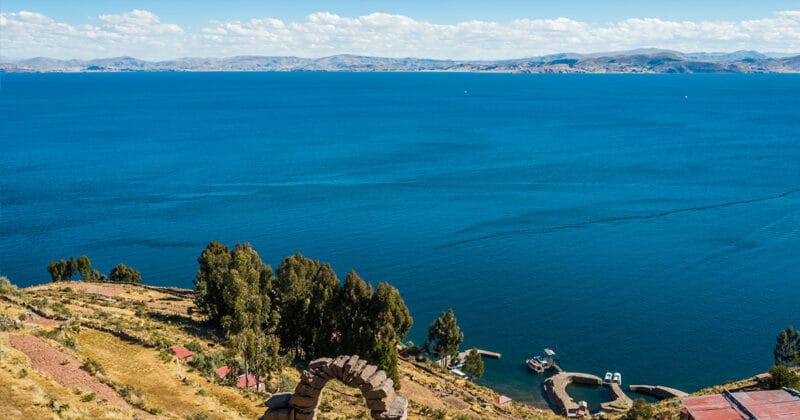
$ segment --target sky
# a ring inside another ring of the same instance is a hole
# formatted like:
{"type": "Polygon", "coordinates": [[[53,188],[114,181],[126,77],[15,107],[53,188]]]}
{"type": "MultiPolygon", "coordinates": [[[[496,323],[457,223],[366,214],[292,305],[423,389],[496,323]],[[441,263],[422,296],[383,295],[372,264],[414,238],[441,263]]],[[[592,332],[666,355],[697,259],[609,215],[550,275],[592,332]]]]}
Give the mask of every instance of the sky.
{"type": "Polygon", "coordinates": [[[191,0],[78,0],[0,0],[0,56],[13,59],[39,57],[90,59],[126,55],[152,60],[192,56],[225,57],[239,55],[284,55],[318,57],[340,54],[448,59],[510,59],[564,52],[584,53],[662,47],[686,52],[754,50],[781,53],[800,53],[800,0],[721,1],[717,0],[626,1],[616,0],[491,0],[268,0],[237,0],[219,1],[191,0]]]}

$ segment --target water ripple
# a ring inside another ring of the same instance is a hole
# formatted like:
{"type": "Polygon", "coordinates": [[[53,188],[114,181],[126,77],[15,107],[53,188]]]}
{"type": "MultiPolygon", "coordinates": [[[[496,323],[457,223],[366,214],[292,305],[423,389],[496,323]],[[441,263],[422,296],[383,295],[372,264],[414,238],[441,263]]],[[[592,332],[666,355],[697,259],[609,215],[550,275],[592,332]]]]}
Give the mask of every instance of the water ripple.
{"type": "Polygon", "coordinates": [[[668,210],[656,213],[639,215],[618,216],[586,220],[573,223],[565,224],[534,229],[524,229],[500,231],[488,234],[460,240],[448,242],[438,246],[437,249],[447,248],[482,241],[504,237],[527,235],[537,235],[550,233],[565,230],[575,229],[598,224],[605,224],[637,220],[644,220],[660,218],[677,214],[693,212],[700,212],[709,210],[781,199],[800,192],[800,188],[795,188],[779,194],[759,197],[750,199],[731,201],[722,203],[668,210]]]}

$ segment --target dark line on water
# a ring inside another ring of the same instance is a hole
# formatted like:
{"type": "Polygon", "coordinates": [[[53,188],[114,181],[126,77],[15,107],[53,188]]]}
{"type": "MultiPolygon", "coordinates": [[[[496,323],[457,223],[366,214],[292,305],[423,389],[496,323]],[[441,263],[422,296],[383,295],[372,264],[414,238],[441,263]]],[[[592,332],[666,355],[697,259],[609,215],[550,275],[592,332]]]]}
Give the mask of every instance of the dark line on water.
{"type": "Polygon", "coordinates": [[[534,235],[550,233],[565,230],[575,229],[597,224],[602,224],[636,220],[643,220],[654,219],[687,212],[697,212],[773,200],[781,199],[800,192],[800,188],[796,188],[780,194],[750,199],[734,201],[704,206],[693,207],[669,210],[653,214],[622,216],[595,219],[568,224],[528,230],[524,230],[502,231],[467,239],[445,243],[436,247],[438,249],[446,248],[492,239],[504,237],[524,235],[534,235]]]}

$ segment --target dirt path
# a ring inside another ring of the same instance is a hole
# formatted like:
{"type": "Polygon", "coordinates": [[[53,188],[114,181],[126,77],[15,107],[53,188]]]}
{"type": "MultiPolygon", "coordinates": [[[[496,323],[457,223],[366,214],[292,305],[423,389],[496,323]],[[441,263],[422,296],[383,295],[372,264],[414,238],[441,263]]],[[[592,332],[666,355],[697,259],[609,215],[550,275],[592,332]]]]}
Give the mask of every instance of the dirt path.
{"type": "Polygon", "coordinates": [[[74,357],[54,348],[38,337],[29,335],[9,336],[9,344],[16,349],[24,353],[29,357],[34,368],[50,377],[63,386],[70,388],[78,388],[86,392],[94,392],[98,399],[105,399],[110,403],[130,410],[131,406],[111,388],[103,383],[80,368],[81,363],[74,357]]]}

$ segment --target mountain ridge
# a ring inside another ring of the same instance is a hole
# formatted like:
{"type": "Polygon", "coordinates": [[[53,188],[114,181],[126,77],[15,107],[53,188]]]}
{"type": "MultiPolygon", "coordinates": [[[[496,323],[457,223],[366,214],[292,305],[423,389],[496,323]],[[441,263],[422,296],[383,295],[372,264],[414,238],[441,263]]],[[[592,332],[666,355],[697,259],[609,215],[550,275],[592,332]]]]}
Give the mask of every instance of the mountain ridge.
{"type": "Polygon", "coordinates": [[[125,56],[92,59],[88,60],[39,57],[15,60],[0,57],[0,72],[115,72],[136,71],[169,72],[263,71],[280,72],[296,71],[397,72],[491,72],[514,73],[800,73],[800,55],[783,55],[744,50],[727,53],[715,52],[684,53],[671,50],[646,48],[633,50],[583,54],[567,52],[533,57],[501,60],[455,60],[443,59],[374,57],[351,54],[342,54],[316,58],[306,58],[291,56],[270,56],[246,55],[227,57],[184,57],[167,60],[151,61],[125,56]]]}

